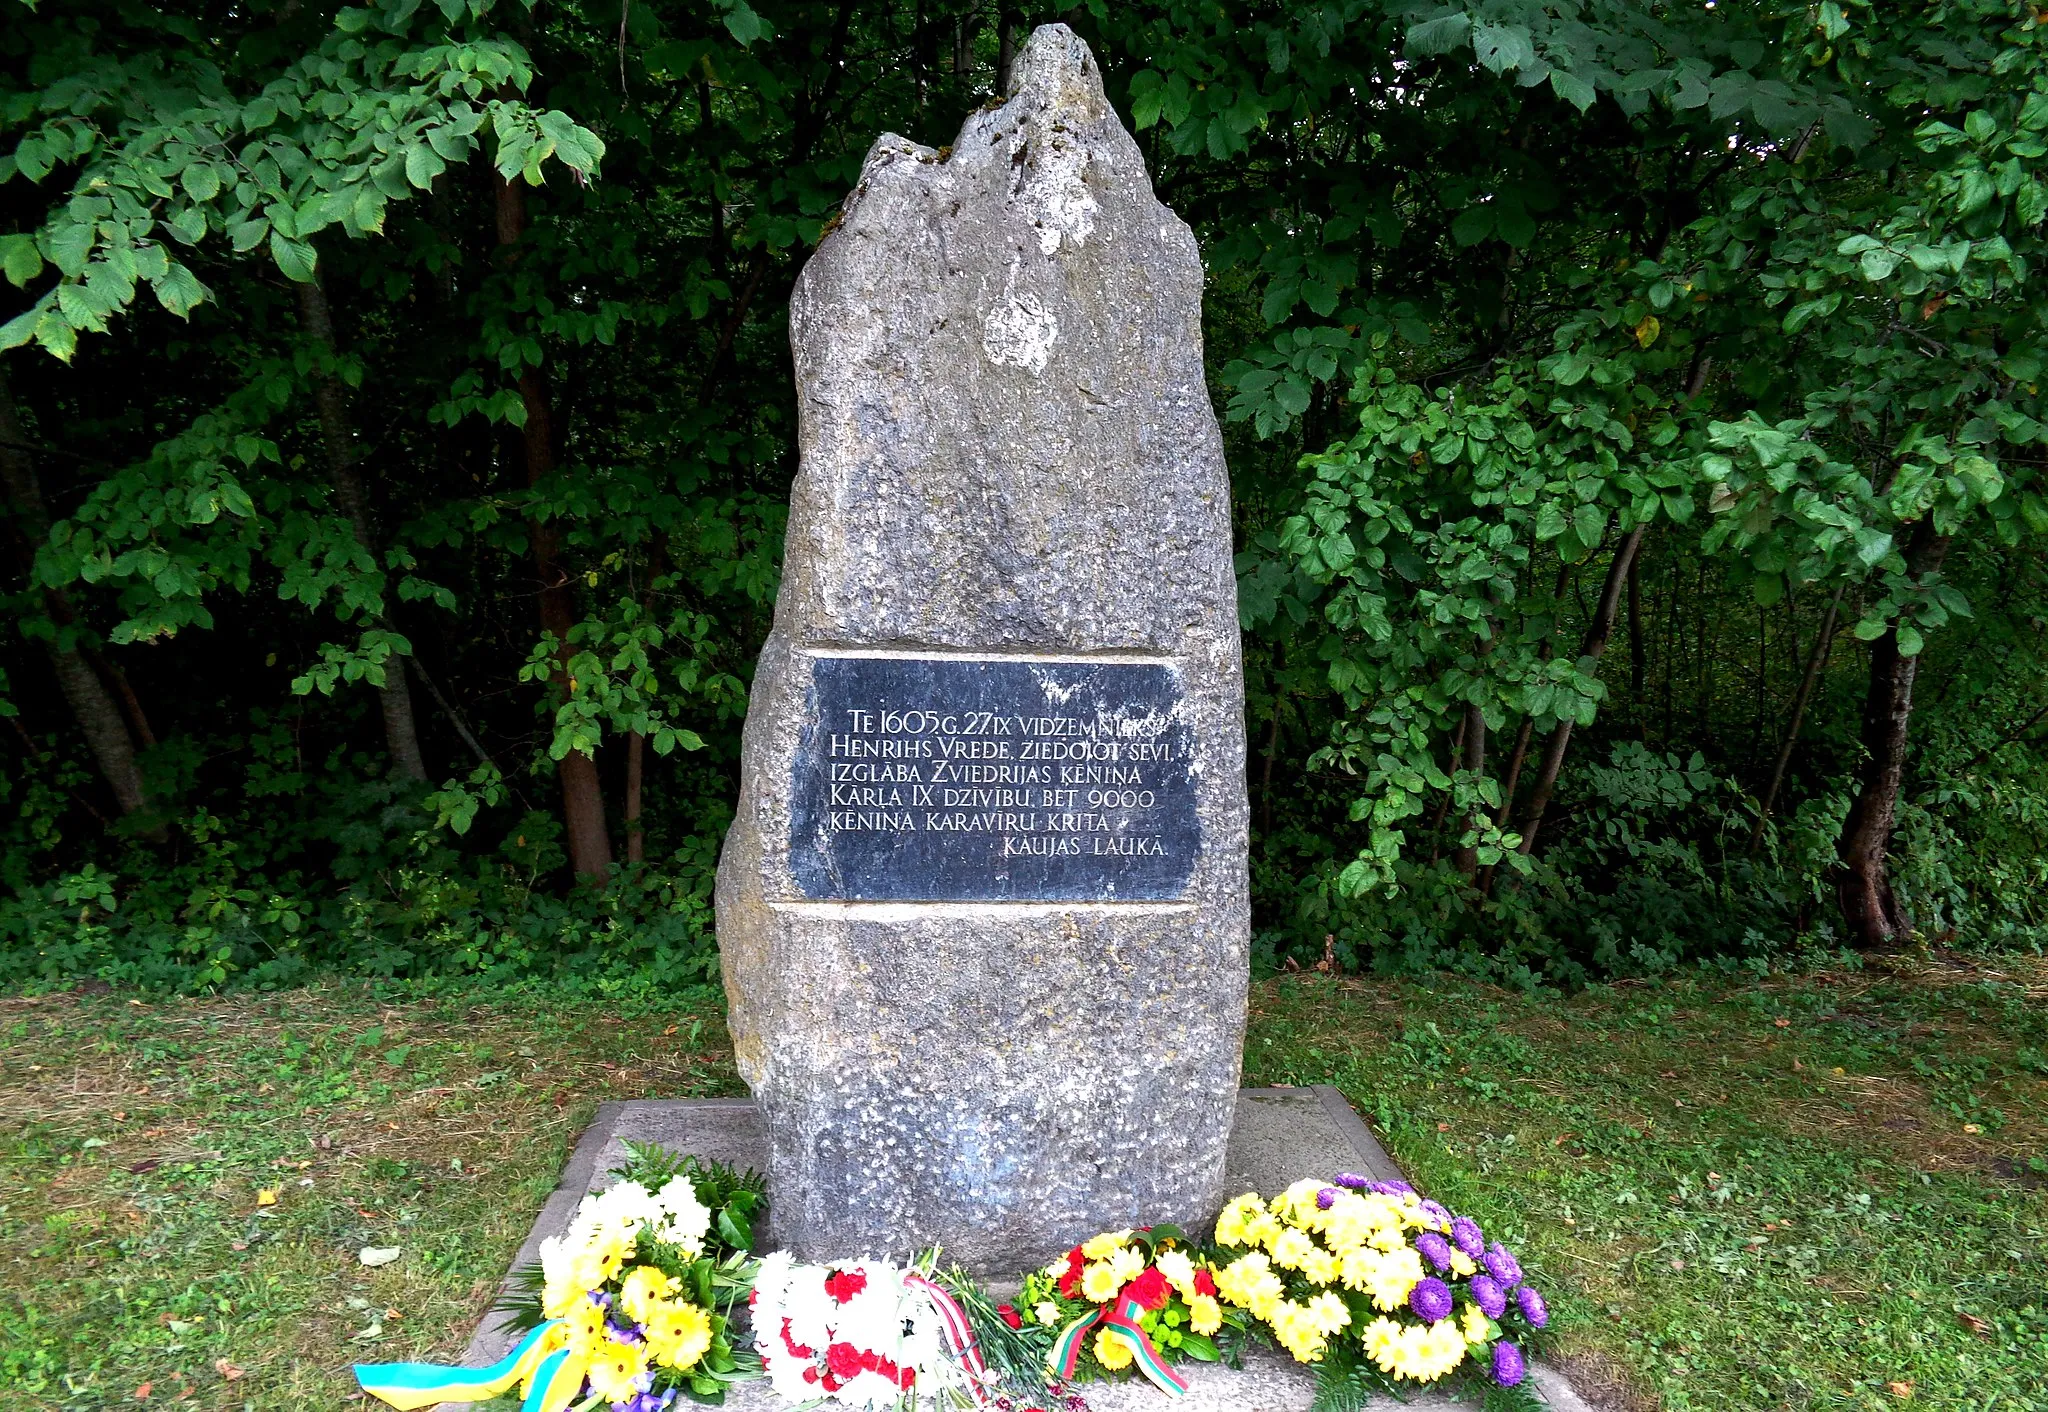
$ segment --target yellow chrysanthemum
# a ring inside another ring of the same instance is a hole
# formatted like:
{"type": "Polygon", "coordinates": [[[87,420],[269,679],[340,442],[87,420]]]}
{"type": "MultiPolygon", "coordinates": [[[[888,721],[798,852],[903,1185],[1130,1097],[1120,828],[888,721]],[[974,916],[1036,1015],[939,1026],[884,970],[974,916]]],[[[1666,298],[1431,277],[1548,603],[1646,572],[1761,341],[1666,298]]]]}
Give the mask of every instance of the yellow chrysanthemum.
{"type": "Polygon", "coordinates": [[[1287,1229],[1280,1220],[1268,1212],[1260,1211],[1245,1221],[1243,1244],[1249,1247],[1270,1249],[1274,1243],[1287,1229]]]}
{"type": "Polygon", "coordinates": [[[1281,1218],[1305,1224],[1315,1221],[1319,1214],[1317,1199],[1326,1184],[1319,1179],[1311,1178],[1295,1182],[1270,1204],[1272,1212],[1281,1218]]]}
{"type": "Polygon", "coordinates": [[[1341,1267],[1338,1257],[1316,1246],[1304,1257],[1299,1267],[1302,1274],[1313,1283],[1320,1286],[1327,1286],[1337,1280],[1341,1267]]]}
{"type": "Polygon", "coordinates": [[[1350,1323],[1351,1315],[1349,1309],[1341,1298],[1331,1293],[1325,1292],[1313,1296],[1306,1305],[1309,1314],[1326,1335],[1335,1333],[1350,1323]]]}
{"type": "Polygon", "coordinates": [[[1087,1241],[1081,1247],[1084,1258],[1091,1261],[1105,1259],[1124,1246],[1132,1233],[1128,1228],[1121,1231],[1098,1234],[1087,1241]]]}
{"type": "Polygon", "coordinates": [[[1127,1282],[1142,1272],[1147,1265],[1145,1254],[1139,1249],[1127,1246],[1111,1253],[1109,1260],[1120,1284],[1127,1282]]]}
{"type": "Polygon", "coordinates": [[[1345,1287],[1359,1292],[1369,1289],[1385,1256],[1380,1252],[1369,1247],[1359,1247],[1345,1253],[1340,1262],[1340,1277],[1345,1287]]]}
{"type": "Polygon", "coordinates": [[[1491,1336],[1491,1322],[1481,1308],[1475,1303],[1466,1304],[1462,1317],[1462,1330],[1468,1342],[1474,1344],[1486,1342],[1491,1336]]]}
{"type": "Polygon", "coordinates": [[[1111,1371],[1118,1371],[1130,1365],[1134,1360],[1134,1354],[1127,1343],[1107,1329],[1099,1330],[1092,1345],[1095,1356],[1104,1368],[1111,1371]]]}
{"type": "Polygon", "coordinates": [[[683,1370],[695,1365],[709,1349],[712,1341],[712,1328],[708,1312],[695,1304],[677,1302],[666,1304],[650,1312],[644,1323],[644,1331],[650,1353],[654,1360],[672,1369],[683,1370]]]}
{"type": "Polygon", "coordinates": [[[1195,1266],[1193,1260],[1181,1250],[1162,1251],[1154,1260],[1155,1266],[1173,1288],[1183,1299],[1190,1300],[1196,1296],[1195,1283],[1195,1266]]]}
{"type": "Polygon", "coordinates": [[[1308,1234],[1298,1229],[1283,1229],[1274,1239],[1271,1246],[1271,1255],[1274,1263],[1286,1269],[1302,1269],[1308,1257],[1317,1250],[1315,1243],[1308,1234]]]}
{"type": "Polygon", "coordinates": [[[1453,1247],[1451,1254],[1451,1269],[1456,1276],[1469,1278],[1477,1272],[1479,1266],[1461,1250],[1453,1247]]]}
{"type": "Polygon", "coordinates": [[[1219,1293],[1232,1304],[1248,1310],[1261,1319],[1268,1319],[1286,1293],[1279,1274],[1273,1271],[1269,1258],[1261,1252],[1255,1252],[1234,1262],[1216,1275],[1219,1293]]]}
{"type": "Polygon", "coordinates": [[[1222,1325],[1222,1309],[1216,1298],[1198,1293],[1188,1301],[1190,1316],[1190,1327],[1196,1334],[1207,1335],[1215,1333],[1222,1325]]]}
{"type": "Polygon", "coordinates": [[[1104,1260],[1085,1266],[1080,1287],[1084,1297],[1093,1302],[1105,1303],[1113,1298],[1124,1282],[1110,1261],[1104,1260]]]}
{"type": "Polygon", "coordinates": [[[1326,1348],[1327,1339],[1318,1322],[1303,1305],[1284,1299],[1277,1302],[1267,1319],[1277,1340],[1299,1363],[1312,1363],[1320,1360],[1326,1348]]]}
{"type": "Polygon", "coordinates": [[[1410,1326],[1403,1328],[1392,1353],[1390,1371],[1396,1376],[1422,1383],[1434,1382],[1451,1372],[1464,1358],[1468,1344],[1453,1319],[1444,1319],[1426,1327],[1410,1326]]]}
{"type": "Polygon", "coordinates": [[[1384,1255],[1368,1280],[1365,1291],[1371,1297],[1376,1308],[1385,1312],[1391,1312],[1404,1306],[1415,1284],[1422,1279],[1425,1273],[1420,1256],[1413,1249],[1405,1248],[1384,1255]]]}
{"type": "Polygon", "coordinates": [[[1382,1316],[1373,1320],[1363,1332],[1362,1343],[1365,1352],[1384,1373],[1393,1373],[1404,1327],[1391,1318],[1382,1316]]]}
{"type": "Polygon", "coordinates": [[[1254,1217],[1266,1214],[1264,1205],[1256,1193],[1247,1192],[1226,1204],[1217,1220],[1215,1236],[1219,1243],[1231,1246],[1244,1246],[1249,1244],[1246,1235],[1247,1226],[1254,1217]]]}

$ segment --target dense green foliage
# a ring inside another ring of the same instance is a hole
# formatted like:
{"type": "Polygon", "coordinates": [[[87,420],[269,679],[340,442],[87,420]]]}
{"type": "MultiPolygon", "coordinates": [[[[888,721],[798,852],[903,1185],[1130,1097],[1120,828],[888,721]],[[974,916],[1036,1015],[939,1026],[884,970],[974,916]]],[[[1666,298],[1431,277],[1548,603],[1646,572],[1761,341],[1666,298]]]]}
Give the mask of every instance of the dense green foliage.
{"type": "Polygon", "coordinates": [[[914,5],[379,0],[365,8],[4,0],[0,53],[0,467],[9,523],[0,738],[0,977],[201,985],[336,966],[386,973],[637,969],[670,981],[713,975],[708,880],[733,796],[747,677],[773,602],[793,443],[786,294],[880,131],[943,146],[1034,22],[1062,18],[1088,38],[1169,202],[1195,225],[1209,265],[1209,357],[1238,499],[1260,951],[1271,964],[1456,965],[1524,978],[1657,972],[1690,955],[1759,956],[1801,940],[1873,945],[1958,932],[2038,945],[2043,769],[2043,303],[2032,296],[2048,205],[2048,62],[2037,20],[1992,0],[1675,7],[1615,0],[1084,5],[1059,13],[930,0],[914,5]]]}

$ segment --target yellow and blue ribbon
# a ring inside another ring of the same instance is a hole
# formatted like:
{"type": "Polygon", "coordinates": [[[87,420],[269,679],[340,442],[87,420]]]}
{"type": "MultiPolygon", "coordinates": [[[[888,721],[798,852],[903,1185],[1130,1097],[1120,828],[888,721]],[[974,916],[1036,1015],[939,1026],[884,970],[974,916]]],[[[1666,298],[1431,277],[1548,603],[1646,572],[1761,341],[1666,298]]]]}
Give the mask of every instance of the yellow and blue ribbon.
{"type": "Polygon", "coordinates": [[[402,1412],[409,1412],[444,1402],[483,1402],[499,1396],[516,1384],[528,1384],[521,1412],[558,1412],[570,1406],[583,1387],[588,1362],[561,1345],[566,1329],[559,1320],[550,1320],[533,1329],[507,1356],[489,1367],[476,1369],[425,1363],[356,1364],[354,1373],[365,1392],[402,1412]]]}

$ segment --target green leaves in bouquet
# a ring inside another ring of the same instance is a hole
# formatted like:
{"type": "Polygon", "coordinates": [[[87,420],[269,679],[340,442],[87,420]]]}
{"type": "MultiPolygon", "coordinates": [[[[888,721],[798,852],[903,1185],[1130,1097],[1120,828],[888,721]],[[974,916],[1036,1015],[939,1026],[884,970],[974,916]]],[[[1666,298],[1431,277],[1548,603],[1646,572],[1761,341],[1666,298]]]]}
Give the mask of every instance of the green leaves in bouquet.
{"type": "Polygon", "coordinates": [[[627,1160],[612,1172],[613,1177],[638,1183],[655,1192],[677,1177],[686,1177],[711,1216],[712,1253],[753,1253],[757,1222],[767,1211],[765,1179],[758,1171],[741,1171],[726,1164],[692,1154],[677,1154],[656,1144],[626,1141],[627,1160]]]}
{"type": "Polygon", "coordinates": [[[1045,1386],[1047,1355],[1055,1341],[1057,1330],[1026,1318],[1020,1328],[1012,1328],[999,1311],[998,1302],[963,1268],[955,1264],[943,1272],[934,1271],[930,1277],[950,1293],[967,1318],[986,1367],[995,1379],[997,1389],[1034,1405],[1041,1399],[1045,1386]]]}
{"type": "Polygon", "coordinates": [[[1338,1338],[1331,1341],[1322,1360],[1316,1364],[1316,1389],[1310,1412],[1361,1412],[1377,1395],[1405,1402],[1401,1388],[1369,1359],[1355,1338],[1338,1338]]]}

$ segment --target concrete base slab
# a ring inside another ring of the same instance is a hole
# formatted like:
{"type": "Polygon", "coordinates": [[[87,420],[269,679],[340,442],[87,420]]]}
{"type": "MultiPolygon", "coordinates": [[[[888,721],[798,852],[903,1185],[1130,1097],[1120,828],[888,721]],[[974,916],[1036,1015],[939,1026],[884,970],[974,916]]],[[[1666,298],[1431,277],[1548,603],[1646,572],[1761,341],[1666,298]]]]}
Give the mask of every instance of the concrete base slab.
{"type": "MultiPolygon", "coordinates": [[[[620,1101],[601,1105],[565,1166],[560,1184],[544,1205],[513,1263],[515,1269],[537,1262],[540,1242],[564,1230],[584,1196],[611,1185],[611,1173],[627,1160],[626,1142],[651,1143],[743,1168],[765,1168],[766,1134],[754,1103],[739,1099],[620,1101]]],[[[1226,1194],[1254,1191],[1271,1196],[1302,1176],[1352,1171],[1383,1182],[1404,1178],[1370,1129],[1334,1086],[1241,1091],[1226,1159],[1226,1194]]],[[[1181,1365],[1191,1387],[1187,1396],[1172,1404],[1180,1412],[1307,1412],[1313,1400],[1315,1375],[1277,1350],[1253,1350],[1241,1370],[1201,1365],[1181,1365]]],[[[1091,1384],[1081,1390],[1093,1412],[1160,1412],[1168,1405],[1148,1383],[1091,1384]]],[[[462,1361],[471,1367],[503,1358],[516,1339],[493,1313],[481,1324],[462,1361]]],[[[1538,1365],[1531,1372],[1539,1393],[1559,1412],[1593,1412],[1556,1371],[1538,1365]]],[[[764,1381],[736,1387],[724,1405],[732,1412],[784,1412],[764,1381]]],[[[1422,1393],[1399,1405],[1422,1410],[1460,1406],[1443,1393],[1422,1393]]],[[[454,1412],[466,1404],[443,1404],[444,1412],[454,1412]]]]}

